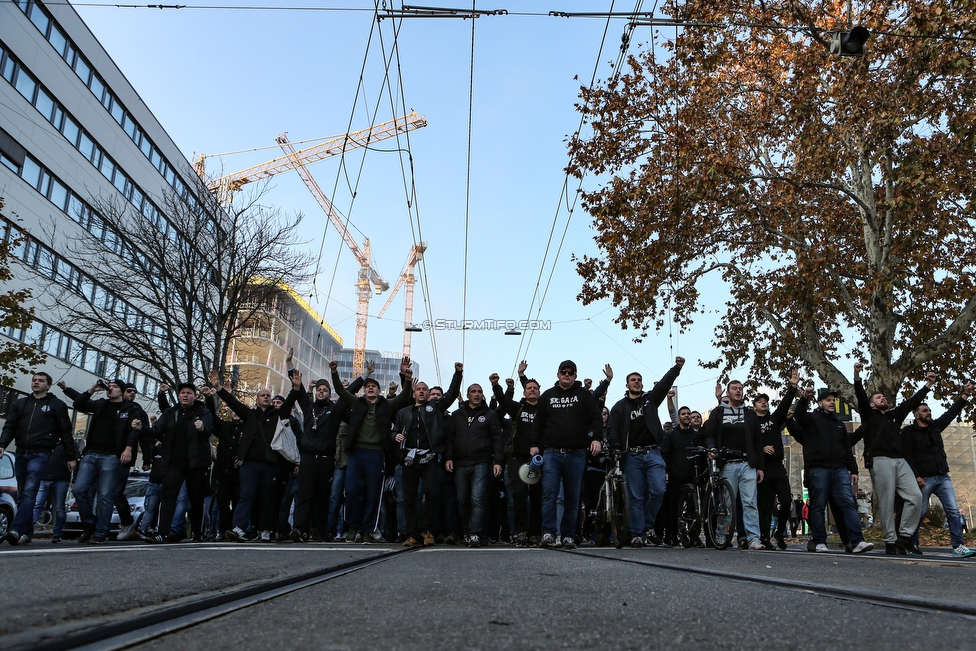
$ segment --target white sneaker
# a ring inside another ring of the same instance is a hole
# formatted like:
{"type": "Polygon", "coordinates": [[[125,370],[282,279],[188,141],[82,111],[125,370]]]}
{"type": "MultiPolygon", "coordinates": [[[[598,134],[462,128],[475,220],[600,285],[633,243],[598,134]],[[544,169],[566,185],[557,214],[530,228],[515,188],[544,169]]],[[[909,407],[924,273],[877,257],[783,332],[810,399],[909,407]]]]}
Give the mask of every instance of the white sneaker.
{"type": "Polygon", "coordinates": [[[815,548],[815,552],[820,553],[829,552],[828,548],[826,544],[820,543],[821,544],[817,544],[815,548]]]}
{"type": "Polygon", "coordinates": [[[116,539],[118,541],[124,541],[128,539],[132,533],[136,525],[135,518],[132,523],[128,525],[124,525],[121,527],[116,539]]]}
{"type": "Polygon", "coordinates": [[[555,548],[562,548],[563,544],[562,539],[560,539],[557,535],[552,546],[555,548]]]}
{"type": "Polygon", "coordinates": [[[754,551],[762,549],[762,543],[758,540],[754,539],[748,543],[748,549],[754,551]]]}
{"type": "Polygon", "coordinates": [[[261,531],[260,536],[260,541],[263,542],[271,542],[271,532],[269,531],[261,531]]]}
{"type": "Polygon", "coordinates": [[[873,543],[868,542],[863,540],[855,546],[853,550],[855,554],[871,551],[874,547],[873,543]]]}
{"type": "Polygon", "coordinates": [[[225,535],[226,538],[231,541],[242,542],[246,542],[246,534],[243,530],[238,527],[234,527],[234,528],[226,532],[225,535]]]}
{"type": "Polygon", "coordinates": [[[547,533],[542,536],[540,547],[552,547],[555,545],[556,541],[554,534],[547,533]]]}
{"type": "Polygon", "coordinates": [[[964,545],[960,545],[953,549],[952,556],[955,558],[968,558],[976,555],[976,550],[972,550],[964,545]]]}

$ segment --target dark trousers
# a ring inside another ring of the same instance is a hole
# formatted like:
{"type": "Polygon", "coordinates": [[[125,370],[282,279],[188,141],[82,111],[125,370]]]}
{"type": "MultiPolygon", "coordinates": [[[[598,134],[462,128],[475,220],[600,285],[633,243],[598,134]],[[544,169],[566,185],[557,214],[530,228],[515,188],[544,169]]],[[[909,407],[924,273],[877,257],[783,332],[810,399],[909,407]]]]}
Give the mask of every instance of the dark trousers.
{"type": "Polygon", "coordinates": [[[663,508],[666,510],[661,514],[664,516],[664,528],[661,534],[663,540],[667,543],[673,546],[678,544],[678,519],[680,504],[679,500],[681,491],[684,486],[693,479],[689,477],[687,478],[673,477],[669,476],[663,508]]]}
{"type": "Polygon", "coordinates": [[[241,498],[234,512],[233,527],[246,531],[251,523],[252,510],[256,510],[255,526],[262,531],[272,531],[274,523],[274,499],[276,491],[277,471],[276,464],[264,461],[246,460],[239,469],[241,498]]]}
{"type": "Polygon", "coordinates": [[[422,465],[417,463],[402,467],[402,486],[405,497],[404,507],[405,517],[405,534],[419,539],[422,532],[433,532],[435,528],[435,520],[441,483],[441,465],[436,457],[427,463],[422,465]],[[418,524],[418,502],[417,498],[420,487],[421,479],[423,484],[423,501],[418,524]]]}
{"type": "Polygon", "coordinates": [[[190,524],[194,537],[202,535],[203,526],[203,504],[209,488],[207,477],[207,468],[178,468],[170,465],[166,470],[161,481],[162,491],[159,508],[160,518],[158,533],[165,538],[170,532],[182,484],[186,483],[190,506],[189,512],[190,518],[190,524]]]}
{"type": "Polygon", "coordinates": [[[441,472],[440,493],[437,505],[437,534],[445,536],[460,533],[460,518],[454,473],[441,472]]]}
{"type": "Polygon", "coordinates": [[[302,453],[299,469],[298,482],[298,494],[294,517],[294,528],[305,534],[309,533],[311,520],[317,529],[323,531],[327,528],[328,510],[331,494],[331,483],[335,467],[335,461],[334,456],[326,455],[318,455],[302,453]]]}
{"type": "Polygon", "coordinates": [[[777,497],[779,501],[777,516],[776,534],[781,536],[785,535],[791,503],[791,497],[789,481],[785,472],[777,472],[771,475],[766,473],[763,481],[758,484],[758,503],[760,527],[760,537],[762,541],[769,541],[770,537],[772,517],[775,507],[775,501],[777,497]]]}
{"type": "Polygon", "coordinates": [[[133,522],[133,518],[128,500],[125,494],[128,477],[131,466],[124,465],[120,465],[118,469],[117,491],[114,497],[114,504],[120,518],[120,523],[124,526],[130,526],[133,522]]]}
{"type": "MultiPolygon", "coordinates": [[[[509,489],[512,496],[514,519],[515,534],[525,533],[529,536],[541,536],[541,512],[542,490],[541,481],[531,485],[524,483],[519,474],[520,468],[526,463],[530,462],[531,456],[514,456],[509,459],[508,466],[509,489]]],[[[587,494],[584,489],[584,499],[589,509],[589,503],[586,498],[587,494]]],[[[591,509],[595,509],[595,500],[591,509]]]]}
{"type": "Polygon", "coordinates": [[[232,528],[234,511],[240,499],[240,477],[237,471],[226,471],[216,476],[216,487],[215,498],[219,514],[220,527],[224,530],[232,528]]]}

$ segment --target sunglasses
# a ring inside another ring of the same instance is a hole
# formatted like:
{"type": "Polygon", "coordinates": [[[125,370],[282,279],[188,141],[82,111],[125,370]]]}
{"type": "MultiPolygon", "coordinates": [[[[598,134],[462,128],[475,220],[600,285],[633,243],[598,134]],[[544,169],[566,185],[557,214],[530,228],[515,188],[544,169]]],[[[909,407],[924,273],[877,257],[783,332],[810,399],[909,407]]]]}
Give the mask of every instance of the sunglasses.
{"type": "Polygon", "coordinates": [[[570,369],[562,369],[558,372],[563,375],[575,376],[576,372],[570,369]]]}

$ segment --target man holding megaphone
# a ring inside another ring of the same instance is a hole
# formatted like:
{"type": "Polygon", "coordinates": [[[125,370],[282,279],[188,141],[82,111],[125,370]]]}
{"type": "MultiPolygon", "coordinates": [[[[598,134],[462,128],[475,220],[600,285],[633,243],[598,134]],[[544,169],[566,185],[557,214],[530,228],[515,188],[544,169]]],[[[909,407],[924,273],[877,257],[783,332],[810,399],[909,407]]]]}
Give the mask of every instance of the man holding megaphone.
{"type": "Polygon", "coordinates": [[[493,395],[515,424],[512,442],[512,451],[508,462],[509,488],[513,498],[515,530],[514,543],[519,547],[527,547],[541,541],[541,503],[542,497],[541,468],[533,475],[530,462],[533,457],[530,453],[532,430],[541,392],[539,382],[525,377],[527,362],[523,360],[518,367],[519,379],[523,387],[523,398],[517,403],[505,393],[499,383],[499,375],[495,373],[488,377],[492,385],[493,395]],[[521,478],[523,471],[528,479],[521,478]]]}

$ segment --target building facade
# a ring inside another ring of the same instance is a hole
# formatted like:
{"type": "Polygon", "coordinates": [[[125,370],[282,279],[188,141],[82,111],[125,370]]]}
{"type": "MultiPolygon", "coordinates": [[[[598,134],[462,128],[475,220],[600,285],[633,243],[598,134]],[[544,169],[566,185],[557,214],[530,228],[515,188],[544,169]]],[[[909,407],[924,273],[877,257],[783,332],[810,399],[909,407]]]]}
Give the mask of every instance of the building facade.
{"type": "MultiPolygon", "coordinates": [[[[43,370],[81,390],[92,385],[96,377],[120,377],[135,384],[142,395],[154,396],[159,384],[153,374],[106,353],[66,324],[55,321],[51,307],[41,300],[46,288],[57,286],[78,297],[119,310],[121,328],[126,326],[133,307],[121,296],[110,295],[96,277],[84,273],[71,258],[67,242],[93,236],[110,250],[122,255],[127,251],[95,207],[99,201],[111,201],[144,216],[168,235],[173,232],[161,198],[172,192],[194,206],[203,188],[186,159],[73,8],[66,3],[49,5],[30,0],[0,3],[0,131],[0,193],[5,203],[0,220],[0,237],[24,239],[13,253],[14,288],[31,287],[36,320],[29,329],[3,331],[0,336],[37,345],[49,356],[43,370]]],[[[18,378],[12,395],[29,390],[30,377],[18,378]]],[[[83,432],[86,422],[79,416],[75,430],[83,432]]],[[[148,331],[158,327],[152,323],[144,326],[148,331]]],[[[153,336],[166,336],[162,329],[153,336]]]]}

